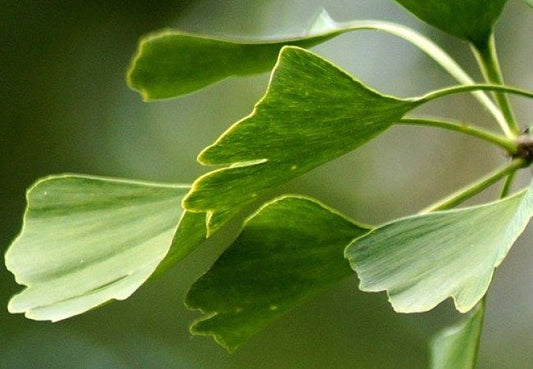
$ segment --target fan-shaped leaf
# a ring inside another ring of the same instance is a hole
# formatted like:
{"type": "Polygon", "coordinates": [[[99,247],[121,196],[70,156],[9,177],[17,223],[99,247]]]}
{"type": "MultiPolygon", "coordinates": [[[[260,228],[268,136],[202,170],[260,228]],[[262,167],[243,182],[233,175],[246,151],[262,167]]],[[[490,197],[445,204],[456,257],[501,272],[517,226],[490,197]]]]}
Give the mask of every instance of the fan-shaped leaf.
{"type": "Polygon", "coordinates": [[[128,81],[131,88],[140,92],[146,100],[166,98],[187,94],[219,81],[230,76],[241,76],[260,73],[270,70],[274,66],[280,49],[285,45],[296,45],[307,48],[328,40],[345,31],[331,27],[335,24],[324,11],[311,28],[309,33],[296,37],[265,41],[236,40],[204,36],[174,31],[164,31],[147,37],[141,41],[138,52],[134,57],[128,73],[128,81]]]}
{"type": "Polygon", "coordinates": [[[494,24],[500,15],[507,0],[395,0],[419,18],[424,21],[442,30],[455,36],[469,41],[478,47],[485,48],[492,32],[494,24]]]}
{"type": "MultiPolygon", "coordinates": [[[[57,321],[86,311],[112,299],[122,300],[128,297],[147,280],[167,253],[182,212],[180,201],[190,187],[182,185],[174,186],[70,175],[47,178],[36,183],[27,193],[28,204],[22,231],[7,251],[5,258],[7,268],[14,274],[18,283],[26,285],[26,289],[11,299],[8,308],[11,313],[23,313],[31,319],[57,321]]],[[[189,251],[189,245],[183,245],[189,251]]]]}
{"type": "MultiPolygon", "coordinates": [[[[474,82],[464,71],[447,53],[429,39],[409,28],[393,23],[381,21],[358,21],[343,23],[337,23],[330,18],[326,11],[323,11],[306,34],[294,37],[283,37],[272,40],[223,39],[168,30],[150,35],[142,40],[138,50],[132,61],[128,74],[128,82],[131,88],[140,92],[146,100],[168,98],[190,93],[231,76],[240,76],[269,71],[274,66],[280,50],[284,45],[294,45],[307,48],[330,39],[345,32],[364,30],[381,31],[408,41],[431,57],[460,83],[469,84],[474,82]]],[[[482,92],[475,92],[475,96],[495,115],[501,114],[491,101],[482,92]]]]}
{"type": "Polygon", "coordinates": [[[306,299],[324,290],[352,273],[343,257],[343,248],[354,238],[368,231],[365,227],[357,225],[315,201],[299,197],[289,196],[279,198],[266,205],[246,222],[245,226],[238,238],[221,256],[209,271],[192,286],[186,298],[186,304],[193,309],[199,309],[205,314],[204,319],[195,323],[192,327],[193,334],[212,335],[221,345],[232,351],[271,322],[306,299]]]}
{"type": "Polygon", "coordinates": [[[391,222],[375,229],[366,235],[354,241],[347,249],[345,254],[361,281],[360,286],[361,290],[370,292],[387,291],[393,308],[399,312],[423,312],[431,309],[447,298],[452,297],[456,307],[461,312],[468,311],[485,295],[495,268],[502,262],[512,245],[525,228],[533,214],[533,191],[531,186],[509,198],[478,206],[413,216],[391,222]]]}
{"type": "Polygon", "coordinates": [[[184,207],[194,212],[204,212],[208,214],[208,232],[212,232],[222,225],[231,214],[254,200],[265,191],[289,180],[361,146],[388,128],[407,112],[418,105],[418,101],[389,97],[372,90],[337,67],[306,50],[291,46],[285,46],[281,53],[266,94],[256,106],[252,114],[234,125],[199,155],[199,162],[208,165],[227,165],[196,180],[191,191],[184,201],[184,207]]]}

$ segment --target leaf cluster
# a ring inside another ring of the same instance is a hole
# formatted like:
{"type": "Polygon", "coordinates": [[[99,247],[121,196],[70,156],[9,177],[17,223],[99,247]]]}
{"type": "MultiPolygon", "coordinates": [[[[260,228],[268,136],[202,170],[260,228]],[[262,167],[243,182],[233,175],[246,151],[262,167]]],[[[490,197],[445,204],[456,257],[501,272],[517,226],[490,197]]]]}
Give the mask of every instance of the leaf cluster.
{"type": "Polygon", "coordinates": [[[190,185],[169,185],[76,175],[53,176],[39,181],[27,192],[28,205],[22,230],[5,255],[6,266],[26,288],[11,299],[8,309],[32,319],[56,321],[75,316],[110,301],[126,299],[145,282],[178,263],[205,240],[249,208],[263,203],[242,223],[241,232],[210,269],[192,285],[185,302],[189,308],[199,310],[203,316],[191,326],[192,334],[209,335],[231,352],[278,317],[345,278],[357,273],[361,290],[371,292],[386,291],[393,309],[406,313],[429,311],[447,298],[452,298],[458,311],[469,314],[461,323],[440,333],[431,344],[432,369],[474,368],[485,307],[484,298],[495,271],[533,216],[533,185],[507,197],[514,172],[531,163],[530,134],[521,134],[505,94],[511,93],[533,98],[533,93],[503,85],[492,32],[507,0],[395,0],[418,18],[470,44],[485,76],[485,84],[477,84],[444,50],[427,38],[404,26],[377,21],[334,22],[324,11],[305,35],[269,40],[224,39],[167,30],[147,36],[141,41],[128,73],[128,84],[147,101],[189,94],[231,76],[244,76],[272,70],[267,91],[248,116],[238,121],[198,155],[199,163],[213,168],[190,185]],[[483,178],[420,213],[372,227],[353,220],[314,199],[290,194],[268,200],[269,190],[360,147],[396,124],[432,126],[471,135],[505,150],[512,160],[483,178]],[[421,49],[460,84],[406,99],[392,96],[376,91],[345,71],[307,49],[347,32],[363,30],[381,31],[403,39],[421,49]],[[428,101],[463,92],[472,92],[494,117],[503,134],[447,119],[407,116],[428,101]],[[451,209],[503,178],[507,179],[501,197],[487,204],[451,209]],[[484,91],[493,91],[493,99],[484,91]]]}

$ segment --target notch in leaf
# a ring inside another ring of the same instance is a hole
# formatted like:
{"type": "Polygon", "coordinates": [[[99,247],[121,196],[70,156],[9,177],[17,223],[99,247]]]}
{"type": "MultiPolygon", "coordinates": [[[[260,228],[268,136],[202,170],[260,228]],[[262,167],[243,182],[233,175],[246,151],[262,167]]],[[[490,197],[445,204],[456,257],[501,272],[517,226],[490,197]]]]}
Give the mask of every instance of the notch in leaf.
{"type": "MultiPolygon", "coordinates": [[[[17,282],[28,287],[10,300],[8,308],[11,313],[24,313],[30,319],[58,321],[84,312],[113,299],[120,300],[126,299],[149,278],[169,251],[179,220],[183,212],[179,202],[191,186],[185,185],[167,185],[72,175],[47,177],[30,188],[27,194],[28,205],[25,213],[22,231],[9,248],[5,257],[6,266],[15,276],[17,282]]],[[[191,230],[185,230],[187,237],[179,236],[179,240],[190,240],[189,244],[173,245],[174,260],[178,260],[196,246],[201,237],[190,237],[191,230]]]]}
{"type": "Polygon", "coordinates": [[[343,249],[354,238],[367,232],[368,228],[354,223],[332,210],[313,200],[294,196],[285,196],[274,200],[263,207],[247,221],[239,237],[220,257],[208,272],[193,284],[185,299],[188,308],[201,310],[204,315],[203,319],[194,323],[191,329],[193,334],[213,336],[217,342],[232,352],[252,336],[289,310],[353,273],[343,258],[343,249]]]}
{"type": "Polygon", "coordinates": [[[294,46],[287,46],[282,49],[266,93],[255,107],[251,115],[236,123],[213,144],[200,153],[198,160],[205,165],[226,165],[197,179],[183,203],[185,208],[194,212],[206,212],[208,233],[218,229],[232,214],[253,201],[269,189],[285,182],[359,147],[387,129],[408,111],[419,105],[420,101],[413,99],[401,99],[383,95],[369,88],[331,63],[308,51],[294,46]]]}
{"type": "Polygon", "coordinates": [[[466,312],[473,308],[486,293],[495,268],[500,265],[513,244],[526,227],[533,214],[533,183],[528,188],[510,197],[483,205],[413,216],[393,221],[377,228],[362,237],[355,240],[346,250],[345,255],[360,278],[360,289],[369,292],[387,291],[392,306],[398,312],[411,313],[428,311],[447,298],[452,297],[457,311],[466,312]]]}

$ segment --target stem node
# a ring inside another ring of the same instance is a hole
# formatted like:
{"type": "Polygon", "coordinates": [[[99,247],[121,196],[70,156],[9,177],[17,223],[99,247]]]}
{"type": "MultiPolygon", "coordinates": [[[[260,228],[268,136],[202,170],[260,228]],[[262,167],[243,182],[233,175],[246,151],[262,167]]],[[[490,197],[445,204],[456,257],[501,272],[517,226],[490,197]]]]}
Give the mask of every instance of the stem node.
{"type": "Polygon", "coordinates": [[[528,131],[516,138],[515,143],[516,141],[517,152],[513,156],[513,158],[520,158],[524,160],[529,164],[533,161],[533,136],[530,135],[528,131]]]}

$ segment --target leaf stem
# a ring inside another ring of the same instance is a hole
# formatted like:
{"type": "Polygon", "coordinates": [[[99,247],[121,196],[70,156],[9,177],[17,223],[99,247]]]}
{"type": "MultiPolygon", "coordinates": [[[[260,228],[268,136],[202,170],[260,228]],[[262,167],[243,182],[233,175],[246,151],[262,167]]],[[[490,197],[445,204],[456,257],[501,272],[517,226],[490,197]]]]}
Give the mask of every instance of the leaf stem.
{"type": "MultiPolygon", "coordinates": [[[[533,92],[527,90],[521,89],[514,87],[490,84],[476,84],[472,85],[462,85],[449,87],[434,91],[431,92],[417,99],[418,104],[424,104],[435,99],[456,94],[475,91],[478,90],[494,91],[498,91],[517,95],[528,98],[533,99],[533,92]]],[[[516,137],[513,133],[510,137],[516,137]]]]}
{"type": "Polygon", "coordinates": [[[504,198],[507,197],[510,192],[512,185],[513,182],[515,178],[516,170],[515,172],[511,172],[506,178],[502,187],[500,194],[500,198],[504,198]]]}
{"type": "MultiPolygon", "coordinates": [[[[430,57],[455,79],[462,84],[471,85],[475,83],[473,79],[469,76],[455,60],[438,45],[423,35],[410,28],[403,25],[385,21],[365,20],[367,21],[356,21],[341,23],[336,23],[339,29],[351,30],[355,31],[362,30],[373,30],[385,32],[405,40],[421,50],[430,57]]],[[[473,91],[472,93],[477,100],[490,112],[504,131],[508,127],[504,116],[500,110],[488,96],[483,91],[473,91]]]]}
{"type": "Polygon", "coordinates": [[[429,118],[416,118],[407,117],[402,119],[398,123],[400,124],[436,127],[458,132],[478,138],[488,142],[490,142],[499,146],[506,150],[509,154],[513,155],[518,152],[516,143],[512,140],[503,136],[481,129],[472,125],[461,122],[429,118]]]}
{"type": "MultiPolygon", "coordinates": [[[[487,43],[486,47],[482,48],[478,47],[471,47],[486,81],[493,84],[504,85],[503,78],[499,63],[495,44],[494,35],[491,36],[487,43]]],[[[503,113],[508,128],[512,136],[507,133],[505,134],[509,137],[516,137],[520,132],[520,130],[515,119],[511,104],[507,96],[500,92],[494,92],[494,96],[503,113]]]]}
{"type": "Polygon", "coordinates": [[[499,180],[521,168],[525,167],[528,164],[526,160],[518,158],[503,166],[488,175],[473,183],[461,189],[440,201],[421,211],[421,213],[424,213],[449,209],[454,207],[482,191],[499,180]]]}

